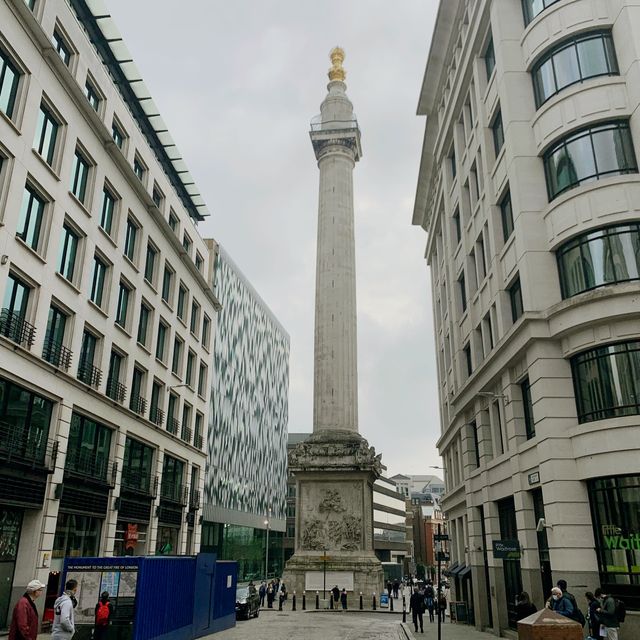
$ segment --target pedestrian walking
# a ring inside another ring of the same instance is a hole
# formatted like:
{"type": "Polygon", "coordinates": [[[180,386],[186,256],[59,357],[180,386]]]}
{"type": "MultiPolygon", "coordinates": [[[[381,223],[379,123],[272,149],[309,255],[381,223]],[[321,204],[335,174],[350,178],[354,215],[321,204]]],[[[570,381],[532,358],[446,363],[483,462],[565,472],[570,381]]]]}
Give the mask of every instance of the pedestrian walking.
{"type": "Polygon", "coordinates": [[[75,622],[74,609],[77,605],[77,601],[75,596],[78,585],[77,580],[71,579],[65,583],[65,590],[61,596],[57,598],[54,604],[54,618],[52,626],[52,640],[71,640],[75,632],[75,622]]]}
{"type": "Polygon", "coordinates": [[[602,589],[598,588],[595,592],[596,598],[600,598],[601,603],[600,607],[595,610],[600,620],[601,625],[600,630],[600,635],[608,640],[618,640],[619,622],[616,615],[616,605],[613,597],[604,593],[602,589]]]}
{"type": "Polygon", "coordinates": [[[36,640],[38,633],[38,625],[39,615],[34,601],[42,594],[46,586],[38,580],[34,579],[27,584],[25,592],[16,604],[13,610],[12,619],[9,631],[9,640],[36,640]]]}
{"type": "Polygon", "coordinates": [[[99,601],[95,607],[95,618],[94,625],[93,640],[105,640],[107,635],[108,627],[113,611],[113,606],[109,599],[109,592],[103,591],[99,601]]]}
{"type": "Polygon", "coordinates": [[[600,634],[600,626],[601,628],[600,618],[597,611],[601,606],[600,602],[593,593],[588,591],[584,594],[588,604],[587,615],[589,634],[589,638],[592,640],[599,640],[603,637],[600,634]]]}
{"type": "Polygon", "coordinates": [[[400,583],[399,583],[398,579],[396,579],[393,584],[393,597],[397,599],[399,596],[400,583]]]}
{"type": "Polygon", "coordinates": [[[410,611],[412,614],[412,619],[415,632],[418,632],[418,625],[420,628],[420,632],[424,634],[423,624],[424,602],[424,597],[416,587],[410,599],[410,611]]]}
{"type": "Polygon", "coordinates": [[[268,586],[267,589],[266,595],[267,599],[267,604],[268,608],[273,608],[274,594],[274,588],[273,581],[271,581],[268,586]]]}
{"type": "Polygon", "coordinates": [[[341,593],[340,596],[340,602],[343,610],[347,610],[347,592],[345,588],[343,588],[341,593]]]}
{"type": "Polygon", "coordinates": [[[260,607],[264,607],[264,605],[266,594],[267,589],[266,584],[263,580],[259,588],[260,606],[260,607]]]}
{"type": "Polygon", "coordinates": [[[439,595],[438,594],[437,610],[439,618],[444,624],[445,618],[447,607],[447,598],[444,591],[441,591],[439,595]]]}
{"type": "Polygon", "coordinates": [[[435,598],[435,592],[431,579],[427,583],[425,590],[425,606],[429,613],[429,619],[430,623],[434,623],[435,598]]]}

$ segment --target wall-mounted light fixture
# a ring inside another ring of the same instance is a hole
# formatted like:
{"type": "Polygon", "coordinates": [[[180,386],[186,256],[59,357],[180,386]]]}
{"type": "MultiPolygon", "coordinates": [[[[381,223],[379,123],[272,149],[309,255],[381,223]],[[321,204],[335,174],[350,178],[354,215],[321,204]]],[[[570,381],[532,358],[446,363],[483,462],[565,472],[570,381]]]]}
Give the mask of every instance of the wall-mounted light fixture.
{"type": "Polygon", "coordinates": [[[9,257],[7,254],[3,254],[0,258],[0,264],[2,265],[6,265],[8,261],[9,257]]]}

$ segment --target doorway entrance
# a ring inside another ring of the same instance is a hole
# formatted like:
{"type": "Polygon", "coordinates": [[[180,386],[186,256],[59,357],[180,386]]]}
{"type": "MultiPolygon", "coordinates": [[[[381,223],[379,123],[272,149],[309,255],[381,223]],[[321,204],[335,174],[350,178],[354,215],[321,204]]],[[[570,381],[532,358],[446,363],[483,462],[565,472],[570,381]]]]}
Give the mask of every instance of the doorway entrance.
{"type": "Polygon", "coordinates": [[[7,625],[9,604],[11,599],[13,580],[23,517],[23,510],[15,508],[0,506],[0,629],[5,629],[7,625]]]}

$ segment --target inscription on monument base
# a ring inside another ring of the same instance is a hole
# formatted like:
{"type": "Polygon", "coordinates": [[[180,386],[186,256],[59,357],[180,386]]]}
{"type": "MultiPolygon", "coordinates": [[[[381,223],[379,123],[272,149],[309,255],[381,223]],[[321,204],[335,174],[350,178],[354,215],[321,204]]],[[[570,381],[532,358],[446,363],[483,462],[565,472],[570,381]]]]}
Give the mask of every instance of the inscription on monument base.
{"type": "Polygon", "coordinates": [[[322,592],[326,584],[326,591],[330,590],[336,585],[340,590],[345,589],[348,591],[354,591],[354,576],[353,572],[347,571],[326,571],[326,581],[324,571],[307,571],[305,574],[305,591],[317,591],[322,592]]]}

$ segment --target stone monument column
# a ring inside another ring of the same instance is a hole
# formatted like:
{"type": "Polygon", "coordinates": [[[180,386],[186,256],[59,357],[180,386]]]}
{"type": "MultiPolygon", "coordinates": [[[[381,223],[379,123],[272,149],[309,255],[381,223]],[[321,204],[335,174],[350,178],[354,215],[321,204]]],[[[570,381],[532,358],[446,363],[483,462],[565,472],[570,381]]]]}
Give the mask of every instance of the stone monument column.
{"type": "Polygon", "coordinates": [[[284,576],[289,591],[323,592],[337,586],[350,592],[352,604],[361,591],[367,598],[381,590],[383,579],[382,567],[373,550],[373,484],[381,471],[381,460],[358,431],[357,333],[353,186],[352,175],[355,164],[361,157],[360,130],[346,91],[343,49],[335,47],[330,54],[332,65],[329,74],[328,93],[321,106],[321,113],[312,120],[310,135],[320,173],[316,275],[313,432],[309,438],[295,447],[289,454],[289,469],[296,477],[296,530],[295,553],[287,563],[284,576]]]}

